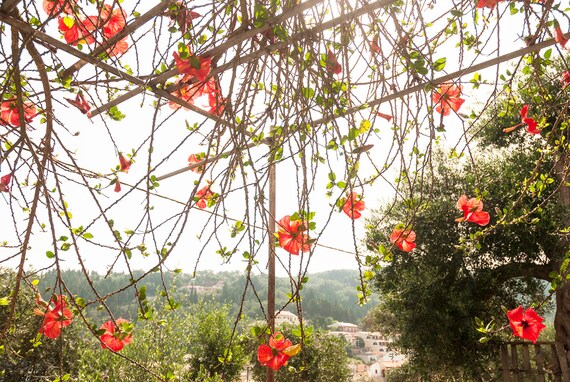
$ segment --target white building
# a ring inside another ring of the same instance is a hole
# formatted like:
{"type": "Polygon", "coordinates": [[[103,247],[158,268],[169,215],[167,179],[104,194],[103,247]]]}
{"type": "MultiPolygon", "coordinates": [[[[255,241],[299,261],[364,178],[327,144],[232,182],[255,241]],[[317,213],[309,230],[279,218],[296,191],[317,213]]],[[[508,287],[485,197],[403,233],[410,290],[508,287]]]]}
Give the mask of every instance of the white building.
{"type": "Polygon", "coordinates": [[[367,380],[369,376],[369,366],[363,363],[351,363],[350,362],[349,367],[351,369],[352,375],[352,380],[354,381],[358,381],[367,380]]]}
{"type": "Polygon", "coordinates": [[[392,367],[399,367],[406,360],[403,356],[389,349],[392,340],[378,332],[370,332],[360,331],[357,325],[343,322],[338,322],[333,324],[329,325],[330,335],[342,336],[351,347],[353,355],[368,364],[373,365],[377,363],[382,366],[378,370],[377,374],[375,368],[368,372],[371,378],[383,374],[379,371],[392,367]]]}
{"type": "Polygon", "coordinates": [[[381,363],[377,362],[376,362],[369,366],[368,374],[370,378],[379,380],[384,381],[385,377],[385,371],[383,368],[381,363]]]}
{"type": "Polygon", "coordinates": [[[275,319],[274,317],[275,326],[279,326],[283,324],[288,324],[292,325],[297,326],[300,324],[298,317],[294,314],[288,311],[283,310],[283,311],[278,312],[277,310],[275,313],[275,319]]]}
{"type": "Polygon", "coordinates": [[[384,353],[388,353],[388,348],[391,342],[391,340],[385,336],[378,332],[369,332],[357,331],[356,336],[361,338],[364,342],[364,349],[378,354],[379,355],[383,355],[384,353]]]}
{"type": "Polygon", "coordinates": [[[354,324],[341,322],[337,322],[330,325],[328,325],[330,331],[335,332],[352,333],[356,333],[358,330],[358,326],[354,324]]]}
{"type": "Polygon", "coordinates": [[[391,352],[383,356],[381,360],[370,365],[368,372],[369,376],[372,380],[385,381],[385,377],[388,370],[400,367],[407,361],[403,355],[391,352]]]}

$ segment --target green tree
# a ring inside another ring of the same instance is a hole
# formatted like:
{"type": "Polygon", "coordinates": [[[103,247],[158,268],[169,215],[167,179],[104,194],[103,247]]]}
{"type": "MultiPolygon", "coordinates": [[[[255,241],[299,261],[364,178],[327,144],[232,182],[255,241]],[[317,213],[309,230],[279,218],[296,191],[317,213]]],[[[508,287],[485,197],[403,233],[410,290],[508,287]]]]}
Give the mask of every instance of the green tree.
{"type": "MultiPolygon", "coordinates": [[[[475,316],[503,325],[507,322],[501,304],[511,309],[520,304],[527,306],[533,301],[540,302],[543,297],[545,286],[560,269],[566,256],[568,242],[565,235],[569,220],[566,177],[568,160],[565,145],[568,122],[566,101],[549,97],[549,116],[539,120],[544,128],[541,137],[531,139],[523,126],[509,137],[502,128],[520,124],[520,104],[536,102],[538,89],[528,86],[520,91],[522,101],[514,102],[512,98],[500,100],[481,118],[479,131],[484,133],[474,138],[480,143],[479,148],[471,150],[469,159],[445,155],[441,152],[432,158],[430,171],[425,174],[424,183],[429,186],[409,191],[409,197],[380,211],[368,225],[367,243],[370,249],[377,249],[389,262],[386,267],[376,269],[375,285],[382,296],[381,306],[373,314],[378,325],[397,336],[397,345],[407,352],[417,370],[431,371],[460,368],[468,379],[480,375],[494,358],[492,345],[483,346],[477,342],[481,335],[475,331],[475,316]],[[473,223],[455,223],[454,218],[463,214],[454,206],[462,194],[481,198],[493,218],[485,229],[473,223]],[[417,235],[417,249],[407,254],[395,248],[387,250],[391,231],[397,223],[410,224],[417,235]]],[[[560,94],[559,84],[548,89],[549,94],[560,94]]]]}
{"type": "MultiPolygon", "coordinates": [[[[557,313],[555,323],[558,340],[570,351],[570,313],[563,305],[569,284],[561,283],[566,276],[570,198],[568,143],[568,89],[563,89],[558,76],[564,69],[547,60],[533,55],[525,62],[533,64],[518,83],[505,85],[506,93],[486,108],[481,116],[474,114],[472,128],[466,134],[467,141],[474,142],[462,153],[456,148],[448,155],[441,150],[432,157],[421,176],[422,187],[403,186],[401,190],[406,196],[393,205],[384,207],[368,222],[367,241],[369,249],[378,250],[380,260],[390,261],[383,268],[376,263],[374,284],[382,296],[381,303],[364,321],[368,327],[380,328],[395,335],[397,345],[411,357],[411,369],[423,375],[461,375],[463,380],[479,378],[494,359],[492,341],[484,345],[477,342],[482,335],[475,330],[475,317],[494,322],[499,328],[507,322],[500,305],[511,309],[520,304],[527,306],[543,300],[547,283],[551,282],[557,293],[557,313]],[[484,228],[472,223],[456,223],[453,219],[463,214],[455,206],[461,194],[482,198],[492,221],[484,228]],[[390,246],[389,235],[398,223],[410,225],[417,235],[417,248],[409,254],[390,246]],[[539,135],[531,136],[521,122],[520,109],[529,104],[529,117],[534,117],[542,130],[539,135]],[[517,125],[518,130],[508,133],[503,129],[517,125]]],[[[412,175],[403,173],[402,180],[412,180],[412,175]]]]}
{"type": "Polygon", "coordinates": [[[373,312],[378,326],[395,336],[397,345],[407,353],[416,367],[428,373],[454,369],[453,375],[459,375],[455,369],[460,368],[466,379],[482,375],[495,356],[491,344],[481,345],[478,341],[482,335],[475,330],[475,317],[481,317],[487,321],[494,320],[500,326],[507,322],[500,305],[512,308],[542,299],[550,272],[557,271],[565,250],[557,236],[564,225],[565,212],[552,197],[555,187],[552,183],[540,196],[530,197],[506,212],[516,214],[521,221],[498,225],[494,220],[486,230],[472,223],[455,223],[454,218],[463,214],[454,207],[460,195],[474,192],[480,184],[485,188],[480,191],[485,203],[485,210],[508,208],[514,195],[533,167],[537,152],[530,147],[525,150],[480,151],[477,165],[479,180],[474,175],[470,163],[457,164],[442,155],[433,159],[434,171],[427,181],[433,186],[421,196],[415,196],[406,203],[397,204],[388,214],[380,214],[369,224],[368,243],[371,248],[381,243],[389,243],[388,236],[395,225],[401,222],[410,223],[409,206],[415,204],[412,226],[417,236],[417,248],[409,254],[392,248],[393,259],[385,267],[378,269],[374,282],[382,296],[379,308],[373,312]]]}
{"type": "Polygon", "coordinates": [[[152,380],[149,371],[157,378],[198,381],[233,381],[239,376],[246,359],[239,335],[232,336],[232,327],[228,319],[229,307],[202,302],[192,306],[188,313],[173,311],[160,313],[155,320],[147,321],[140,320],[136,323],[133,342],[120,351],[120,356],[102,348],[94,341],[81,355],[78,381],[130,381],[135,382],[152,380]],[[136,360],[137,364],[133,363],[129,359],[136,360]]]}

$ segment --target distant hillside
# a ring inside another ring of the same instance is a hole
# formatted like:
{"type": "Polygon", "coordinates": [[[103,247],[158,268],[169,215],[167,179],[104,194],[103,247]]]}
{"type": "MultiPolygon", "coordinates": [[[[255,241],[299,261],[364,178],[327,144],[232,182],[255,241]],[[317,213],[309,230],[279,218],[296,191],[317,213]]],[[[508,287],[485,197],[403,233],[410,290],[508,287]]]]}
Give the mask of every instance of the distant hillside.
{"type": "MultiPolygon", "coordinates": [[[[190,304],[196,303],[199,299],[210,299],[231,305],[233,315],[237,313],[243,296],[246,279],[245,275],[238,272],[222,272],[202,271],[194,278],[188,274],[169,273],[162,276],[158,273],[149,274],[139,285],[145,291],[149,304],[159,309],[167,304],[163,283],[166,287],[170,297],[181,304],[182,309],[190,304]]],[[[357,323],[375,303],[377,297],[373,296],[373,302],[361,307],[357,303],[358,272],[354,270],[334,270],[310,275],[309,280],[301,291],[303,315],[305,319],[311,320],[317,326],[324,326],[334,321],[341,321],[357,323]]],[[[256,293],[265,307],[267,294],[266,275],[252,277],[253,288],[249,287],[243,305],[242,314],[252,320],[264,318],[256,293]]],[[[137,317],[139,306],[132,286],[119,293],[108,298],[107,304],[115,316],[133,320],[137,317]]],[[[108,293],[127,287],[130,277],[126,274],[113,274],[106,278],[93,272],[90,276],[98,293],[103,296],[108,293]]],[[[63,276],[68,288],[76,295],[88,301],[94,299],[95,295],[80,271],[64,271],[63,276]]],[[[279,309],[288,299],[291,289],[288,278],[277,278],[276,283],[276,305],[279,309]]],[[[48,272],[42,278],[40,286],[45,293],[45,297],[49,296],[55,277],[54,272],[48,272]]],[[[87,314],[94,319],[104,316],[104,312],[94,304],[87,309],[87,314]]],[[[296,306],[291,304],[286,309],[296,314],[296,306]]],[[[139,276],[141,272],[135,272],[135,277],[139,276]]]]}

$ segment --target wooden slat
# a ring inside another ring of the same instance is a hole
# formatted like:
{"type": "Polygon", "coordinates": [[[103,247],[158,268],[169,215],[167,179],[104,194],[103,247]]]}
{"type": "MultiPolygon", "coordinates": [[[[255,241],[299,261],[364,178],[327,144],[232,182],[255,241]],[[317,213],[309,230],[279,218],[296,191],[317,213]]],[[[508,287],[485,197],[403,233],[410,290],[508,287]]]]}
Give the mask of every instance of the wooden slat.
{"type": "Polygon", "coordinates": [[[529,347],[526,343],[522,345],[522,347],[523,365],[522,370],[526,373],[530,374],[535,370],[531,370],[530,358],[529,351],[529,347]]]}
{"type": "Polygon", "coordinates": [[[557,357],[553,358],[558,358],[561,371],[562,371],[562,382],[570,382],[570,372],[566,355],[566,352],[563,345],[562,344],[557,342],[555,345],[557,357]]]}
{"type": "Polygon", "coordinates": [[[570,382],[570,362],[567,358],[567,353],[563,344],[552,341],[542,341],[534,344],[534,353],[531,355],[531,343],[520,341],[511,341],[501,344],[502,382],[524,382],[528,381],[543,382],[570,382]]]}
{"type": "Polygon", "coordinates": [[[555,344],[551,344],[552,358],[552,359],[554,363],[554,367],[553,369],[555,374],[555,378],[554,381],[556,382],[560,382],[561,380],[561,370],[560,363],[558,358],[556,346],[555,344]]]}
{"type": "Polygon", "coordinates": [[[544,373],[545,375],[544,367],[544,363],[542,353],[541,345],[539,344],[535,344],[534,346],[535,350],[535,354],[537,370],[537,381],[540,382],[545,382],[544,373]]]}
{"type": "Polygon", "coordinates": [[[503,381],[505,382],[509,382],[511,381],[510,376],[510,369],[509,362],[508,349],[506,344],[501,345],[501,351],[502,367],[503,381]]]}
{"type": "Polygon", "coordinates": [[[511,370],[513,373],[513,381],[516,382],[522,382],[519,378],[519,370],[518,359],[518,355],[516,347],[518,345],[514,344],[511,344],[511,370]]]}

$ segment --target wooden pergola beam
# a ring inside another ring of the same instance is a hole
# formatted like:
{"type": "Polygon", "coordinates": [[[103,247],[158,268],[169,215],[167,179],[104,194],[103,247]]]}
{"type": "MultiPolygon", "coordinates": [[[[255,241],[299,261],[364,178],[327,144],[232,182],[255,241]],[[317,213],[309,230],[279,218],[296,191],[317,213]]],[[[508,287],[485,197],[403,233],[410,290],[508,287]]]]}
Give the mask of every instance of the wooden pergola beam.
{"type": "MultiPolygon", "coordinates": [[[[129,35],[146,23],[165,12],[166,9],[172,4],[176,2],[176,0],[166,0],[162,1],[143,15],[135,19],[132,23],[128,24],[118,33],[93,49],[93,50],[89,55],[95,58],[102,53],[111,47],[120,40],[129,35]]],[[[63,71],[62,76],[64,78],[68,78],[89,62],[83,60],[79,60],[63,71]]]]}
{"type": "Polygon", "coordinates": [[[12,27],[30,35],[32,39],[51,45],[68,53],[116,76],[134,84],[146,87],[157,96],[167,99],[176,103],[218,123],[227,126],[231,126],[228,122],[173,95],[164,90],[157,88],[156,85],[149,84],[145,81],[135,76],[129,74],[106,63],[99,61],[98,59],[80,51],[71,46],[56,39],[42,32],[35,29],[28,24],[4,13],[0,12],[0,21],[4,22],[12,27]]]}
{"type": "MultiPolygon", "coordinates": [[[[536,52],[540,50],[554,45],[558,42],[553,38],[535,44],[494,58],[445,75],[432,80],[421,83],[382,97],[375,98],[361,105],[349,108],[345,112],[325,117],[312,121],[314,125],[324,124],[342,117],[353,114],[361,110],[367,109],[395,99],[401,98],[410,94],[425,90],[428,85],[435,85],[453,80],[461,77],[505,62],[517,58],[521,57],[527,54],[536,52]]],[[[563,36],[570,39],[570,31],[563,36]]]]}

